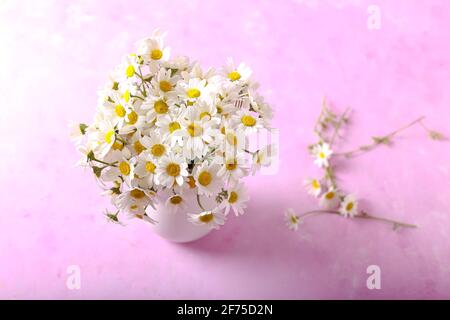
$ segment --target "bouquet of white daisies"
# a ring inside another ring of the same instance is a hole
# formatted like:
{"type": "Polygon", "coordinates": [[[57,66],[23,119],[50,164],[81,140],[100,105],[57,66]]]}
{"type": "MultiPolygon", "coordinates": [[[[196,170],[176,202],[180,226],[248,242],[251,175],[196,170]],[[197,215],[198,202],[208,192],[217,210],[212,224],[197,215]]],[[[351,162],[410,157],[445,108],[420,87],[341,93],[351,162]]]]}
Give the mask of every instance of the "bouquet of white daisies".
{"type": "Polygon", "coordinates": [[[72,130],[72,137],[83,156],[79,164],[90,168],[117,210],[106,212],[111,221],[120,222],[119,214],[124,213],[153,223],[151,209],[160,201],[176,212],[193,194],[198,204],[198,212],[186,212],[186,218],[197,224],[204,224],[217,228],[224,223],[226,216],[232,209],[237,216],[243,213],[248,197],[241,179],[257,171],[260,167],[269,165],[274,152],[273,145],[267,145],[252,151],[248,149],[250,135],[269,129],[269,121],[272,116],[271,108],[256,91],[258,85],[250,80],[252,72],[243,62],[236,66],[230,58],[220,72],[210,68],[205,73],[197,63],[191,63],[187,57],[170,58],[170,49],[164,45],[165,34],[156,30],[151,37],[138,42],[136,53],[128,55],[112,72],[106,85],[99,93],[98,104],[92,125],[74,123],[72,130]],[[213,199],[217,205],[213,210],[204,210],[201,200],[205,198],[213,199]]]}

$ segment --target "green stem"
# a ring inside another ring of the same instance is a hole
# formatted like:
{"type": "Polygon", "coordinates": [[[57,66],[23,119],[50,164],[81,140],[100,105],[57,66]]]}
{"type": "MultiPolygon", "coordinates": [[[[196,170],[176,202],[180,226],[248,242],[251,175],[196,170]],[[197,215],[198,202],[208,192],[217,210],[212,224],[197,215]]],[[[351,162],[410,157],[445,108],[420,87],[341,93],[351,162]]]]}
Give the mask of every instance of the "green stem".
{"type": "Polygon", "coordinates": [[[118,162],[112,163],[108,163],[101,160],[99,160],[95,158],[93,158],[92,161],[95,161],[99,163],[103,164],[107,166],[111,166],[116,167],[116,163],[118,162]]]}
{"type": "Polygon", "coordinates": [[[340,153],[336,153],[333,155],[338,156],[343,156],[349,158],[355,155],[356,154],[366,152],[371,150],[382,144],[388,143],[391,139],[399,133],[419,123],[420,124],[425,117],[423,116],[402,127],[388,134],[378,138],[376,138],[372,139],[375,140],[370,144],[363,145],[353,150],[345,152],[340,153]]]}
{"type": "Polygon", "coordinates": [[[197,197],[197,202],[199,206],[202,210],[202,211],[206,211],[202,205],[200,201],[200,196],[198,193],[197,195],[196,199],[197,197]]]}
{"type": "Polygon", "coordinates": [[[333,133],[332,137],[330,141],[330,146],[332,146],[333,145],[335,140],[338,135],[340,129],[348,112],[350,111],[350,108],[347,108],[341,116],[340,116],[338,121],[335,127],[333,128],[335,129],[333,133]]]}
{"type": "MultiPolygon", "coordinates": [[[[400,227],[409,228],[416,228],[419,226],[412,224],[406,223],[398,221],[380,217],[367,214],[365,211],[360,212],[354,216],[354,218],[367,219],[374,220],[387,223],[393,225],[394,230],[400,227]]],[[[313,210],[304,213],[298,216],[299,219],[305,218],[305,217],[314,215],[323,214],[330,214],[341,215],[340,211],[334,210],[313,210]]]]}

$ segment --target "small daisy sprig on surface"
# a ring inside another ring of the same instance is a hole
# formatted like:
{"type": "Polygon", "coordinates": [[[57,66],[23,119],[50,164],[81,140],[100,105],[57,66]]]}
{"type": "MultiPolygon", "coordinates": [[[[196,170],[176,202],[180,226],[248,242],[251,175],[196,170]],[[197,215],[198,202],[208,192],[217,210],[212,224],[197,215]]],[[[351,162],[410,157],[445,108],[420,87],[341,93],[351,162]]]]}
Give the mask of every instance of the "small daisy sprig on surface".
{"type": "Polygon", "coordinates": [[[351,151],[337,153],[333,151],[333,146],[337,139],[342,138],[342,129],[349,121],[350,108],[341,114],[337,114],[331,110],[324,98],[321,112],[313,130],[318,137],[318,141],[308,147],[309,152],[314,158],[314,163],[323,170],[322,178],[312,178],[305,180],[305,186],[309,194],[317,198],[321,209],[308,211],[297,215],[292,208],[286,210],[285,219],[287,226],[292,230],[297,230],[299,225],[306,217],[319,214],[333,214],[345,217],[375,220],[388,223],[392,225],[394,230],[401,227],[408,228],[416,228],[416,225],[371,215],[359,208],[358,200],[354,194],[344,192],[337,184],[335,169],[332,162],[338,157],[349,159],[353,157],[372,150],[381,145],[390,145],[395,137],[403,131],[416,125],[418,125],[427,132],[428,136],[433,140],[444,140],[446,139],[442,133],[429,129],[423,122],[425,117],[421,117],[404,126],[385,135],[372,137],[372,142],[361,146],[351,151]]]}
{"type": "Polygon", "coordinates": [[[105,212],[106,219],[115,223],[121,223],[120,216],[124,213],[131,217],[154,223],[149,209],[160,203],[167,207],[175,214],[185,214],[188,221],[217,228],[225,223],[225,217],[231,212],[238,216],[244,213],[248,197],[241,179],[270,164],[269,158],[275,154],[272,146],[263,146],[253,151],[248,150],[249,136],[263,130],[270,130],[271,108],[257,92],[258,85],[251,77],[253,71],[243,63],[235,64],[230,58],[220,70],[209,69],[204,72],[198,63],[192,62],[186,57],[170,57],[170,50],[165,44],[166,34],[157,30],[149,37],[138,42],[136,53],[129,54],[111,73],[105,86],[99,93],[98,103],[92,124],[71,124],[71,138],[76,144],[83,157],[78,164],[91,169],[96,179],[104,190],[103,194],[110,197],[115,210],[105,212]],[[216,207],[206,211],[201,202],[207,198],[214,199],[216,207]],[[198,204],[198,212],[184,212],[185,206],[190,201],[198,204]]]}

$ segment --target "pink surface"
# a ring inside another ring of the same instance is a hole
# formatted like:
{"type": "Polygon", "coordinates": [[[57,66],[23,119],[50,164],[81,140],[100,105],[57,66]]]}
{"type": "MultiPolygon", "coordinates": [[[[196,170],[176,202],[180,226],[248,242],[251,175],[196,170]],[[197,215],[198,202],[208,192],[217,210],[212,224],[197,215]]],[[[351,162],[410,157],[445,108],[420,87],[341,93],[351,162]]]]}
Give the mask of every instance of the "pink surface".
{"type": "Polygon", "coordinates": [[[418,127],[405,132],[390,151],[387,146],[347,163],[341,169],[342,185],[358,193],[371,213],[417,223],[420,229],[394,232],[385,224],[325,216],[310,218],[297,233],[288,231],[283,222],[283,211],[290,206],[301,212],[316,208],[316,203],[302,188],[303,179],[318,172],[304,148],[313,141],[312,126],[318,115],[322,96],[327,95],[340,111],[348,105],[354,108],[353,121],[347,132],[347,148],[366,142],[371,135],[386,133],[421,115],[426,115],[428,125],[450,134],[450,5],[448,1],[377,1],[381,14],[381,29],[369,30],[366,25],[368,1],[197,1],[4,1],[0,2],[0,94],[2,101],[0,120],[0,298],[402,298],[450,298],[450,144],[430,141],[418,127]],[[96,102],[96,89],[104,82],[109,71],[133,47],[133,43],[159,26],[169,32],[168,41],[174,52],[195,57],[204,65],[221,65],[228,56],[249,63],[262,86],[261,92],[277,111],[273,125],[280,128],[280,169],[276,175],[260,176],[248,181],[251,198],[246,216],[231,219],[224,228],[193,244],[179,245],[166,242],[150,232],[146,223],[134,222],[125,227],[108,224],[101,213],[107,204],[90,173],[72,166],[79,157],[68,139],[67,123],[71,120],[90,122],[96,102]],[[372,264],[380,265],[382,275],[382,290],[367,290],[366,285],[366,267],[372,264]],[[67,290],[66,271],[68,265],[79,265],[81,269],[81,290],[67,290]]]}

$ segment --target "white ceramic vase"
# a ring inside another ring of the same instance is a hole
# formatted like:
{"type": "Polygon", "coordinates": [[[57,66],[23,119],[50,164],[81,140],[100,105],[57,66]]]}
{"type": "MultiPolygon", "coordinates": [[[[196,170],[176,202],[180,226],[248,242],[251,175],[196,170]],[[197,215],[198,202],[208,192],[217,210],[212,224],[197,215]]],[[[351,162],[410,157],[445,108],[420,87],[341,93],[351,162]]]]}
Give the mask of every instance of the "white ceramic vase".
{"type": "MultiPolygon", "coordinates": [[[[156,211],[152,212],[151,217],[158,222],[150,225],[151,229],[160,236],[170,241],[181,243],[191,242],[199,239],[207,235],[211,230],[208,226],[198,225],[188,221],[188,213],[199,213],[202,211],[199,206],[195,195],[189,196],[184,195],[185,200],[184,208],[174,213],[163,203],[156,204],[156,211]]],[[[214,200],[204,197],[200,197],[201,204],[206,210],[210,210],[214,208],[216,204],[214,200]]]]}

